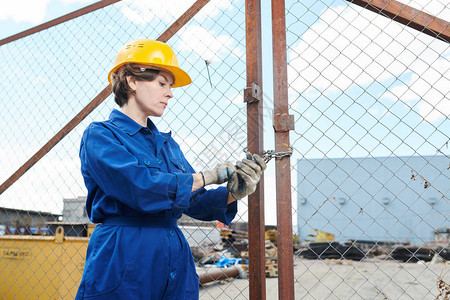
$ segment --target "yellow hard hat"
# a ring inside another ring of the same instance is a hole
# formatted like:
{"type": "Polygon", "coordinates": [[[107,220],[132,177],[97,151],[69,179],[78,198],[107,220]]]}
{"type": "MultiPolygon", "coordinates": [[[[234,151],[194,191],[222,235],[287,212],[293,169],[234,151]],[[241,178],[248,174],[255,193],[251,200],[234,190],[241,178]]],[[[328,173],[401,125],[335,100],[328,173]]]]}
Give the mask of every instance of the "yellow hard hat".
{"type": "Polygon", "coordinates": [[[166,70],[173,74],[174,78],[174,83],[172,87],[178,87],[190,84],[191,80],[190,76],[178,66],[178,61],[174,52],[170,46],[162,42],[146,39],[139,39],[128,43],[122,46],[117,55],[114,64],[114,66],[108,74],[108,81],[112,84],[111,77],[113,72],[114,72],[122,66],[128,63],[134,63],[150,65],[166,70]]]}

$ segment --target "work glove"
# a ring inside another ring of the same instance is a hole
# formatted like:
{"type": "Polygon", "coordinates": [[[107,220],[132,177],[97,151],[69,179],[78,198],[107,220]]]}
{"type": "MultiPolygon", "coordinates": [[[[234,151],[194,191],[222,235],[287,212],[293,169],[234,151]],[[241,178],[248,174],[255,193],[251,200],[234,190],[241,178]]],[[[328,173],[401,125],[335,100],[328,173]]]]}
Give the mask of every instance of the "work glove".
{"type": "Polygon", "coordinates": [[[202,174],[204,181],[204,186],[206,186],[212,184],[221,184],[229,180],[231,177],[234,171],[236,170],[235,165],[229,162],[224,162],[226,163],[219,163],[215,168],[211,170],[207,170],[200,172],[202,174]]]}
{"type": "Polygon", "coordinates": [[[227,188],[233,197],[238,200],[243,198],[248,195],[254,192],[259,181],[262,173],[266,168],[266,163],[259,155],[246,152],[246,158],[241,161],[238,161],[236,165],[236,171],[232,175],[231,179],[228,181],[227,188]]]}

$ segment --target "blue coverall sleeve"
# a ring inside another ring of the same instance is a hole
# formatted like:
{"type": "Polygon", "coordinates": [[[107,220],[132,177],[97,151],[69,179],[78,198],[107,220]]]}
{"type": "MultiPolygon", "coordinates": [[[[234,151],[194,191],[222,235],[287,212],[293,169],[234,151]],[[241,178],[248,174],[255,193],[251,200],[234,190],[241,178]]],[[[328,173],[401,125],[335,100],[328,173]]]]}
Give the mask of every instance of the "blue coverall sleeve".
{"type": "Polygon", "coordinates": [[[227,225],[229,225],[234,218],[237,212],[237,200],[227,205],[228,199],[228,190],[224,187],[218,187],[220,188],[207,190],[205,189],[201,189],[193,193],[193,197],[195,200],[195,205],[192,206],[183,213],[193,218],[205,221],[210,221],[217,220],[227,225]]]}
{"type": "MultiPolygon", "coordinates": [[[[208,189],[202,188],[192,193],[192,201],[193,205],[183,212],[187,215],[198,220],[209,221],[217,220],[227,225],[229,225],[234,218],[237,212],[237,201],[228,204],[228,190],[224,187],[219,187],[216,189],[208,189]]],[[[185,158],[185,164],[187,165],[190,172],[195,173],[195,171],[185,158]]]]}
{"type": "Polygon", "coordinates": [[[105,194],[137,211],[150,214],[174,208],[185,209],[190,205],[191,192],[193,181],[192,174],[174,174],[161,172],[156,168],[150,168],[144,164],[140,164],[136,156],[131,153],[110,130],[97,123],[93,123],[86,130],[83,136],[80,151],[80,156],[82,163],[82,171],[91,176],[105,194]]]}

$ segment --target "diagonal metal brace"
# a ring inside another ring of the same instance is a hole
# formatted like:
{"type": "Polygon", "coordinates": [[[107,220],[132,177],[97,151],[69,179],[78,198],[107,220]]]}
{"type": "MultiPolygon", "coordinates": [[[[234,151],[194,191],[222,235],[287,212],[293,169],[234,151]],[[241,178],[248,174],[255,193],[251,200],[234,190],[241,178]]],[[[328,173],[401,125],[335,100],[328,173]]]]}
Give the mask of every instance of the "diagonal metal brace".
{"type": "Polygon", "coordinates": [[[345,0],[347,1],[384,16],[433,37],[444,41],[450,44],[450,22],[436,17],[420,10],[402,3],[406,1],[386,0],[345,0]]]}

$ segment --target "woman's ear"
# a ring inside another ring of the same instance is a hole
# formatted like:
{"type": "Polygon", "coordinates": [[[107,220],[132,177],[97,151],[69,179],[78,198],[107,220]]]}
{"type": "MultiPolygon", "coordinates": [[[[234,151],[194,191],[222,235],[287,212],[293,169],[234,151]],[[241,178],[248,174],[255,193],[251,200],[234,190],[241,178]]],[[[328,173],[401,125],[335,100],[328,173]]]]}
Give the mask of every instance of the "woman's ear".
{"type": "Polygon", "coordinates": [[[127,82],[130,88],[135,92],[136,90],[136,78],[133,76],[126,76],[127,82]]]}

